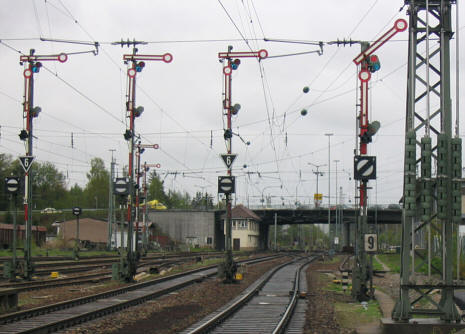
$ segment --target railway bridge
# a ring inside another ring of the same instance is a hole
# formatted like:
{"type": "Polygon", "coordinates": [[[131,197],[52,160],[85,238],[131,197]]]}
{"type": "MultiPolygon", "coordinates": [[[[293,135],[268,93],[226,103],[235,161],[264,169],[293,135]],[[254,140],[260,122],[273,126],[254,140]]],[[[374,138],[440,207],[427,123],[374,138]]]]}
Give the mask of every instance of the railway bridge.
{"type": "MultiPolygon", "coordinates": [[[[219,250],[223,249],[224,241],[224,228],[223,219],[225,212],[224,210],[150,210],[148,220],[154,222],[160,227],[162,231],[168,235],[174,240],[181,242],[195,239],[200,243],[205,240],[210,240],[213,247],[219,250]]],[[[252,211],[262,219],[259,224],[260,234],[260,248],[266,249],[268,245],[268,238],[270,226],[275,225],[275,217],[277,225],[314,224],[328,224],[328,208],[297,209],[281,208],[279,209],[256,209],[252,211]]],[[[368,209],[368,224],[401,224],[401,209],[378,209],[368,209]]],[[[355,221],[358,210],[353,208],[345,208],[340,210],[341,223],[343,234],[343,245],[349,245],[351,241],[350,239],[355,229],[355,221]]],[[[335,210],[330,210],[330,224],[336,224],[335,214],[335,210]]]]}
{"type": "MultiPolygon", "coordinates": [[[[331,225],[336,224],[336,209],[329,210],[329,214],[327,208],[313,208],[311,209],[263,209],[253,210],[262,220],[260,226],[260,233],[262,246],[268,245],[268,238],[270,225],[280,225],[311,224],[328,224],[328,220],[331,225]]],[[[392,209],[374,208],[368,210],[368,224],[401,224],[401,219],[402,209],[392,209]]],[[[349,208],[338,209],[339,215],[338,224],[341,223],[343,234],[343,245],[350,245],[352,232],[355,228],[356,217],[359,211],[359,209],[349,208]]]]}

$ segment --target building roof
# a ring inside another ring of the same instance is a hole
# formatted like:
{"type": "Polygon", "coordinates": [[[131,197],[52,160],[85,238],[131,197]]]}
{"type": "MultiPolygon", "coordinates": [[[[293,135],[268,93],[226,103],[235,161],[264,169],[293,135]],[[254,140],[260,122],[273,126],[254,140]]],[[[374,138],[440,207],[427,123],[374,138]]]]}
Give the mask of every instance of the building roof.
{"type": "MultiPolygon", "coordinates": [[[[13,230],[13,224],[6,224],[0,223],[0,229],[5,230],[13,230]]],[[[46,232],[47,231],[46,227],[42,226],[32,226],[32,231],[46,232]]],[[[22,225],[18,224],[17,226],[17,230],[19,231],[21,230],[25,230],[25,225],[22,225]]]]}
{"type": "MultiPolygon", "coordinates": [[[[261,218],[253,212],[253,211],[241,204],[238,205],[232,209],[231,216],[232,214],[232,219],[252,219],[256,221],[261,221],[261,218]]],[[[227,216],[223,215],[223,219],[227,216]]]]}

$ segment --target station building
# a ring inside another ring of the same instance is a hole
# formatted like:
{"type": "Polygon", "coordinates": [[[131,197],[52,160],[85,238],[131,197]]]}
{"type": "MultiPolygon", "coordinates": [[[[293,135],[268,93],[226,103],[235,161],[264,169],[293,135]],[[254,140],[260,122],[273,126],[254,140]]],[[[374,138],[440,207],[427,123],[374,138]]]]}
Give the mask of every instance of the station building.
{"type": "MultiPolygon", "coordinates": [[[[168,236],[175,246],[184,245],[190,247],[212,248],[220,251],[224,250],[225,230],[225,220],[226,216],[223,210],[149,210],[148,219],[156,223],[156,233],[160,232],[162,236],[168,236]]],[[[259,238],[266,238],[267,230],[264,230],[260,224],[261,220],[254,212],[242,205],[237,205],[232,211],[232,228],[233,250],[247,250],[262,249],[266,248],[267,241],[259,238]]]]}
{"type": "MultiPolygon", "coordinates": [[[[260,232],[259,224],[261,220],[254,212],[241,204],[240,204],[233,208],[231,213],[232,227],[232,237],[233,249],[234,251],[245,250],[255,250],[259,248],[260,244],[259,240],[260,232]]],[[[224,231],[226,231],[226,215],[222,216],[224,223],[224,231]]]]}
{"type": "MultiPolygon", "coordinates": [[[[108,222],[102,220],[90,218],[79,218],[79,238],[81,242],[81,245],[98,247],[99,246],[103,246],[107,244],[108,234],[108,222]]],[[[57,227],[57,236],[58,236],[66,241],[76,240],[77,224],[77,220],[75,219],[59,222],[55,222],[52,226],[57,227]]]]}

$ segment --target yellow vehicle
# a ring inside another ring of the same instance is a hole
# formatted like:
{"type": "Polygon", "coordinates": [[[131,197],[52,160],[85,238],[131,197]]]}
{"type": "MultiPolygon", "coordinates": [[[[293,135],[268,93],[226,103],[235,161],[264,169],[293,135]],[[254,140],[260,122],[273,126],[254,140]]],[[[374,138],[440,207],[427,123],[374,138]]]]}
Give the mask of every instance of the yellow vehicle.
{"type": "MultiPolygon", "coordinates": [[[[157,200],[151,200],[153,201],[148,201],[147,204],[149,209],[162,210],[167,210],[167,207],[163,204],[157,200]]],[[[141,207],[145,206],[145,202],[140,204],[141,207]]]]}

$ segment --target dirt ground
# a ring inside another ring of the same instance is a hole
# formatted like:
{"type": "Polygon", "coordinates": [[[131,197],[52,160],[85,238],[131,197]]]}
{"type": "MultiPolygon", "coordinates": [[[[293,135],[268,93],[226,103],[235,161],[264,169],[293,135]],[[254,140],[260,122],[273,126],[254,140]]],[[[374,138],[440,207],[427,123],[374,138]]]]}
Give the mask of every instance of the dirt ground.
{"type": "Polygon", "coordinates": [[[314,262],[309,267],[307,271],[307,282],[308,288],[307,292],[308,298],[308,307],[306,315],[306,322],[303,334],[350,334],[355,333],[354,331],[341,328],[337,322],[334,307],[334,302],[345,302],[350,301],[350,296],[338,294],[332,291],[329,291],[322,289],[326,283],[319,279],[322,272],[337,272],[340,262],[330,263],[314,262]]]}
{"type": "Polygon", "coordinates": [[[129,333],[134,334],[174,334],[196,322],[234,298],[242,291],[267,271],[278,264],[287,261],[283,258],[274,261],[248,266],[244,275],[244,280],[237,284],[224,285],[218,278],[211,278],[173,293],[126,310],[86,324],[67,330],[65,334],[98,334],[102,333],[123,334],[129,333]]]}
{"type": "MultiPolygon", "coordinates": [[[[232,299],[267,271],[286,259],[281,259],[266,263],[248,266],[243,280],[239,284],[225,285],[217,278],[211,278],[178,291],[135,307],[123,311],[70,329],[60,333],[73,334],[107,333],[118,334],[133,334],[144,333],[171,334],[176,333],[196,322],[223,305],[232,299]]],[[[337,321],[334,306],[335,302],[350,302],[350,296],[323,289],[326,282],[320,279],[322,273],[329,272],[338,273],[339,261],[330,263],[316,262],[311,264],[307,271],[307,293],[308,303],[307,318],[303,334],[354,334],[356,331],[341,328],[337,321]]],[[[24,294],[23,299],[27,302],[23,309],[60,301],[115,288],[120,284],[115,283],[104,287],[100,284],[85,286],[41,290],[40,293],[32,291],[24,294]]],[[[375,278],[375,285],[390,295],[396,298],[398,294],[399,274],[385,274],[384,277],[375,278]]]]}

